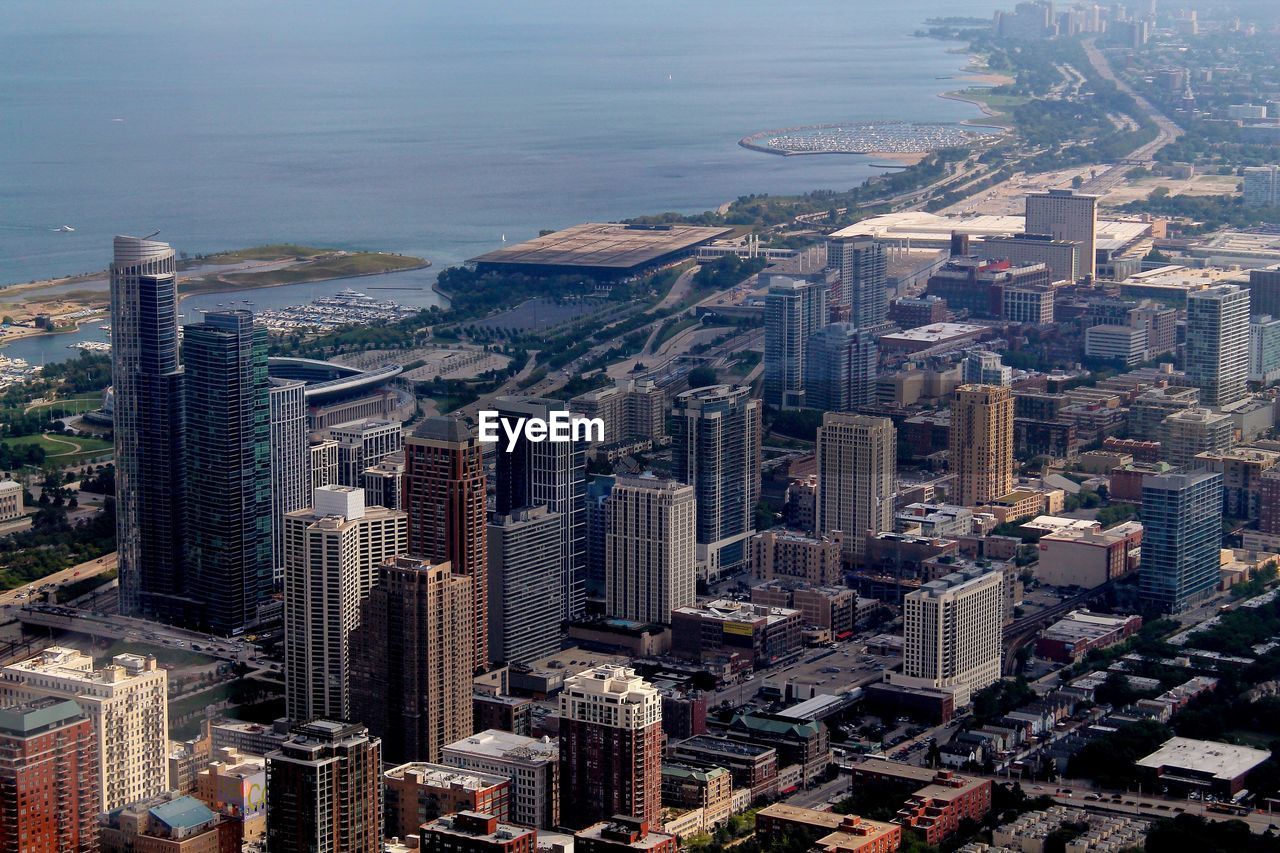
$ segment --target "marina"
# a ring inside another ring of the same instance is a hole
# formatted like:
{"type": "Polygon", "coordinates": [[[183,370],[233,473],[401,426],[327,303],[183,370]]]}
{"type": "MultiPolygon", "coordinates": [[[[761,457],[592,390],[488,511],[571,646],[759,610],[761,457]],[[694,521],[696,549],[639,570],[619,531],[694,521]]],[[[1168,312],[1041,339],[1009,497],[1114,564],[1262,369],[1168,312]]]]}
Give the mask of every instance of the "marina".
{"type": "Polygon", "coordinates": [[[948,148],[971,145],[994,137],[1000,133],[999,128],[945,123],[887,121],[815,125],[764,131],[745,137],[738,144],[748,149],[785,156],[813,154],[920,154],[948,148]]]}
{"type": "Polygon", "coordinates": [[[391,322],[407,318],[417,313],[421,309],[405,306],[391,300],[381,300],[348,288],[330,296],[317,297],[307,304],[258,311],[255,318],[272,332],[315,331],[325,332],[356,325],[391,322]]]}

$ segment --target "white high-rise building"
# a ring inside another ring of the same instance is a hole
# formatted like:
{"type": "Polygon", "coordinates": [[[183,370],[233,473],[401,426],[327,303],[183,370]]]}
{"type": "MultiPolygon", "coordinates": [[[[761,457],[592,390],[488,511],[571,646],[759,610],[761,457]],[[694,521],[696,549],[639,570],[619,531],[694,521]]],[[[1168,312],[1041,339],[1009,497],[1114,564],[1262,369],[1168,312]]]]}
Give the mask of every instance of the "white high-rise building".
{"type": "Polygon", "coordinates": [[[844,533],[842,551],[845,562],[856,562],[864,556],[867,534],[894,530],[894,498],[896,483],[896,429],[888,418],[829,412],[824,414],[817,438],[816,462],[818,475],[816,514],[818,532],[825,535],[839,530],[844,533]]]}
{"type": "Polygon", "coordinates": [[[0,707],[46,697],[69,699],[78,703],[92,722],[97,748],[101,811],[109,811],[130,803],[160,795],[169,790],[167,675],[154,658],[130,654],[115,655],[110,665],[94,670],[92,657],[74,649],[52,646],[31,659],[0,669],[0,707]]]}
{"type": "Polygon", "coordinates": [[[1260,207],[1280,206],[1280,166],[1274,165],[1244,168],[1243,195],[1244,202],[1247,206],[1260,207]]]}
{"type": "Polygon", "coordinates": [[[1097,196],[1079,193],[1069,189],[1053,189],[1043,193],[1031,193],[1026,197],[1026,234],[1049,236],[1056,240],[1074,241],[1079,244],[1076,268],[1078,275],[1095,276],[1096,269],[1097,196]]]}
{"type": "Polygon", "coordinates": [[[911,687],[924,687],[953,692],[957,707],[969,704],[972,693],[998,681],[1001,675],[1002,648],[1003,574],[1001,570],[974,568],[950,574],[940,579],[928,582],[904,597],[904,657],[902,673],[892,675],[891,682],[911,687]]]}
{"type": "Polygon", "coordinates": [[[875,330],[886,321],[888,313],[887,272],[887,257],[884,244],[864,235],[842,237],[837,231],[828,242],[828,266],[840,270],[841,284],[841,306],[849,309],[849,320],[856,328],[870,331],[875,330]]]}
{"type": "Polygon", "coordinates": [[[1249,362],[1249,339],[1250,293],[1248,289],[1232,285],[1218,285],[1189,293],[1187,299],[1186,354],[1186,373],[1195,385],[1201,389],[1201,403],[1211,407],[1220,407],[1246,397],[1249,362]]]}
{"type": "Polygon", "coordinates": [[[693,605],[696,600],[696,567],[695,496],[694,487],[648,475],[636,476],[619,476],[608,498],[608,526],[605,547],[607,613],[611,616],[641,622],[667,623],[674,609],[693,605]]]}
{"type": "Polygon", "coordinates": [[[319,718],[350,719],[350,640],[360,621],[360,606],[375,584],[379,565],[404,553],[407,546],[407,522],[405,513],[383,507],[364,507],[364,490],[346,486],[327,486],[314,490],[312,507],[285,515],[285,572],[284,583],[286,712],[290,720],[303,721],[319,718]]]}
{"type": "Polygon", "coordinates": [[[487,527],[488,653],[492,660],[510,664],[523,664],[559,652],[562,620],[562,517],[544,506],[519,508],[507,514],[494,514],[487,527]]]}
{"type": "Polygon", "coordinates": [[[304,398],[305,382],[272,378],[269,391],[273,520],[273,568],[275,583],[282,584],[284,569],[284,516],[288,513],[307,508],[310,496],[310,466],[311,456],[307,431],[307,410],[304,398]]]}
{"type": "Polygon", "coordinates": [[[811,337],[827,323],[827,282],[822,277],[807,279],[773,274],[768,280],[768,289],[765,299],[764,369],[763,397],[766,403],[780,408],[798,408],[805,406],[805,384],[806,350],[811,337]]]}

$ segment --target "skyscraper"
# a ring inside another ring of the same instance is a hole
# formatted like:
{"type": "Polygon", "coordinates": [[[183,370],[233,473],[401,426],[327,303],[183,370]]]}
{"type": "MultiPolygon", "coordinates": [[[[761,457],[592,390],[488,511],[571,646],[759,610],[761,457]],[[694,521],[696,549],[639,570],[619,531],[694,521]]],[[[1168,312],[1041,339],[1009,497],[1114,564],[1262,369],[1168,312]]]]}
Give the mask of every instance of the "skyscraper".
{"type": "Polygon", "coordinates": [[[0,671],[0,707],[24,703],[47,697],[73,700],[92,722],[99,802],[95,811],[109,811],[129,803],[159,795],[169,790],[167,674],[153,658],[129,654],[115,655],[110,664],[95,670],[92,657],[76,650],[53,646],[28,660],[8,665],[0,671]]]}
{"type": "MultiPolygon", "coordinates": [[[[585,607],[586,515],[585,442],[533,442],[522,436],[512,451],[498,453],[496,463],[496,511],[502,515],[523,507],[543,506],[560,515],[562,527],[562,622],[580,618],[585,607]]],[[[503,396],[494,401],[500,420],[514,428],[519,420],[526,418],[550,419],[552,411],[566,411],[564,402],[540,398],[503,396]]]]}
{"type": "Polygon", "coordinates": [[[490,652],[493,660],[509,664],[527,663],[560,650],[561,614],[562,521],[559,514],[540,506],[518,509],[506,514],[496,514],[488,527],[488,563],[490,652]]]}
{"type": "Polygon", "coordinates": [[[1014,401],[1009,388],[986,385],[964,385],[957,388],[951,407],[950,448],[949,462],[954,478],[955,497],[950,502],[965,506],[973,506],[989,502],[1012,491],[1013,481],[1013,463],[1014,401]]]}
{"type": "Polygon", "coordinates": [[[768,290],[765,298],[764,371],[763,399],[768,405],[784,408],[798,408],[805,406],[805,388],[806,348],[811,337],[827,323],[826,282],[822,278],[808,279],[772,274],[768,279],[768,290]]]}
{"type": "Polygon", "coordinates": [[[359,624],[361,604],[377,580],[379,566],[404,552],[406,541],[405,513],[377,506],[365,508],[362,490],[345,486],[328,486],[315,490],[311,508],[292,512],[285,516],[284,558],[284,589],[286,710],[289,720],[302,721],[318,718],[351,719],[349,672],[351,634],[359,624]]]}
{"type": "Polygon", "coordinates": [[[840,270],[843,290],[850,308],[849,321],[857,328],[871,331],[886,321],[888,313],[887,274],[887,261],[884,245],[866,236],[836,237],[828,241],[828,265],[840,270]]]}
{"type": "Polygon", "coordinates": [[[940,579],[928,582],[904,597],[903,608],[904,630],[904,652],[902,673],[891,678],[892,682],[912,686],[921,686],[954,692],[956,707],[968,704],[972,693],[998,681],[1001,675],[1002,647],[1003,577],[1002,570],[975,568],[950,574],[940,579]]]}
{"type": "Polygon", "coordinates": [[[1189,609],[1216,589],[1219,576],[1221,525],[1223,516],[1222,475],[1218,473],[1199,473],[1153,475],[1143,478],[1142,497],[1143,533],[1139,584],[1142,599],[1156,604],[1167,612],[1176,613],[1189,609]]]}
{"type": "Polygon", "coordinates": [[[1028,194],[1026,201],[1026,214],[1025,233],[1033,235],[1047,235],[1056,240],[1074,241],[1080,245],[1076,266],[1077,275],[1094,277],[1096,269],[1097,196],[1079,193],[1070,189],[1051,189],[1046,192],[1028,194]]]}
{"type": "Polygon", "coordinates": [[[337,482],[343,485],[359,486],[362,472],[390,455],[401,452],[403,445],[403,427],[399,422],[379,419],[370,419],[334,426],[328,429],[329,437],[337,442],[337,482]]]}
{"type": "Polygon", "coordinates": [[[824,414],[822,426],[818,430],[816,454],[818,477],[816,514],[819,534],[842,531],[842,556],[846,562],[856,563],[864,557],[867,534],[893,530],[894,495],[896,486],[896,429],[888,418],[828,412],[824,414]]]}
{"type": "Polygon", "coordinates": [[[316,720],[297,727],[280,749],[267,755],[267,802],[268,807],[267,848],[274,853],[382,853],[382,816],[381,753],[379,740],[362,725],[326,720],[316,720]]]}
{"type": "Polygon", "coordinates": [[[580,828],[611,815],[625,815],[644,820],[655,820],[661,810],[662,703],[659,691],[628,667],[605,664],[565,679],[559,698],[561,775],[561,821],[580,828]]]}
{"type": "Polygon", "coordinates": [[[383,753],[388,762],[439,761],[441,746],[463,738],[472,731],[472,690],[473,608],[472,577],[452,574],[449,562],[434,564],[410,557],[399,557],[379,567],[379,579],[362,606],[360,624],[352,635],[350,686],[353,718],[366,723],[370,731],[381,738],[383,753]]]}
{"type": "Polygon", "coordinates": [[[120,610],[127,615],[148,615],[169,621],[190,622],[196,617],[185,595],[185,473],[183,467],[185,428],[182,369],[179,365],[175,252],[168,244],[138,237],[117,236],[110,270],[117,539],[119,567],[120,610]]]}
{"type": "Polygon", "coordinates": [[[434,562],[449,562],[455,573],[472,577],[474,598],[474,663],[479,668],[489,663],[488,596],[489,592],[486,523],[486,479],[481,446],[466,424],[459,420],[433,416],[422,421],[407,439],[405,445],[404,505],[408,516],[408,554],[434,562]]]}
{"type": "Polygon", "coordinates": [[[696,604],[695,498],[693,487],[671,480],[661,480],[651,475],[619,476],[609,498],[608,527],[606,538],[606,609],[609,616],[645,623],[669,623],[672,610],[696,604]]]}
{"type": "Polygon", "coordinates": [[[44,698],[0,710],[0,853],[55,853],[97,850],[97,817],[100,807],[98,757],[92,723],[76,702],[66,699],[44,698]]]}
{"type": "Polygon", "coordinates": [[[277,585],[283,583],[284,569],[284,515],[305,508],[309,502],[311,492],[310,453],[307,431],[307,410],[304,398],[305,382],[272,378],[269,386],[272,507],[273,577],[277,585]]]}
{"type": "Polygon", "coordinates": [[[1233,285],[1219,285],[1187,293],[1186,370],[1188,377],[1201,391],[1201,400],[1206,406],[1219,407],[1240,400],[1246,395],[1249,359],[1250,290],[1233,285]]]}
{"type": "Polygon", "coordinates": [[[202,604],[202,627],[224,636],[255,621],[259,605],[269,599],[273,588],[270,417],[265,328],[254,324],[252,314],[244,309],[206,313],[203,322],[185,326],[183,350],[186,372],[186,408],[189,439],[186,452],[188,481],[193,485],[188,500],[188,532],[190,543],[189,594],[202,604]]]}
{"type": "Polygon", "coordinates": [[[700,576],[710,580],[745,569],[749,561],[748,539],[754,531],[754,510],[759,499],[760,477],[761,406],[758,400],[751,399],[749,387],[717,385],[684,391],[674,399],[673,468],[675,479],[695,487],[697,552],[700,576]]]}
{"type": "Polygon", "coordinates": [[[860,330],[851,323],[835,323],[822,328],[811,337],[806,348],[805,389],[805,406],[817,410],[843,412],[874,402],[877,388],[878,350],[873,333],[860,330]]]}

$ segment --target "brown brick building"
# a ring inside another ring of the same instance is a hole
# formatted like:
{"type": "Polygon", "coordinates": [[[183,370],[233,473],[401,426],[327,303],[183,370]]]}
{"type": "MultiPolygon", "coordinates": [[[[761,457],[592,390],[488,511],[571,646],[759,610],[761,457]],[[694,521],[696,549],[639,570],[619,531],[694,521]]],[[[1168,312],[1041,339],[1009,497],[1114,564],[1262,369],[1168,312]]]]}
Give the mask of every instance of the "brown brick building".
{"type": "Polygon", "coordinates": [[[0,710],[0,853],[58,853],[63,850],[96,851],[99,798],[96,743],[91,722],[74,701],[48,698],[0,710]]]}

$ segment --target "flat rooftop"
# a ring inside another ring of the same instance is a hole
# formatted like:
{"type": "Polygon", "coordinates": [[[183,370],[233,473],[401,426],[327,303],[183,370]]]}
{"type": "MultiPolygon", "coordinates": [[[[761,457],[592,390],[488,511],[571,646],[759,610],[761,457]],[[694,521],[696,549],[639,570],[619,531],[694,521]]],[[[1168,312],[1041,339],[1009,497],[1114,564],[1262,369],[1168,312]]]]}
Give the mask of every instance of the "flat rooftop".
{"type": "MultiPolygon", "coordinates": [[[[1025,217],[1017,215],[969,215],[965,216],[943,215],[919,211],[908,211],[874,216],[833,233],[830,237],[869,236],[881,241],[909,243],[918,248],[948,246],[952,231],[975,238],[1006,236],[1025,232],[1025,217]]],[[[1127,219],[1110,219],[1098,218],[1095,244],[1099,250],[1118,251],[1134,243],[1151,232],[1151,223],[1127,219]]]]}
{"type": "Polygon", "coordinates": [[[1200,774],[1210,773],[1217,780],[1231,781],[1240,777],[1270,758],[1270,752],[1218,742],[1172,737],[1151,754],[1135,762],[1137,766],[1155,769],[1169,768],[1190,770],[1200,774]]]}
{"type": "Polygon", "coordinates": [[[501,248],[472,259],[478,266],[594,270],[622,273],[656,263],[733,232],[731,228],[704,227],[676,224],[652,226],[641,226],[618,223],[587,223],[558,231],[518,244],[501,248]]]}
{"type": "Polygon", "coordinates": [[[944,322],[908,329],[901,332],[881,336],[882,341],[917,342],[935,344],[980,334],[987,330],[987,327],[976,325],[944,322]]]}
{"type": "Polygon", "coordinates": [[[548,738],[536,739],[501,730],[489,729],[474,734],[468,737],[445,746],[444,751],[453,750],[459,752],[496,758],[506,758],[533,761],[559,761],[558,741],[548,738]]]}

